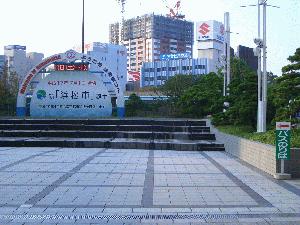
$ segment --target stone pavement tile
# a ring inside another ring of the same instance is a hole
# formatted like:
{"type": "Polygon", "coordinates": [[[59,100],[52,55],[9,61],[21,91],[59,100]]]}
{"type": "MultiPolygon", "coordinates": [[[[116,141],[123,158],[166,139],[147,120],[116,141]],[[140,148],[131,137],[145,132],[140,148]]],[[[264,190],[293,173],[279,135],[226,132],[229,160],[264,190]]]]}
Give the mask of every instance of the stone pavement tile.
{"type": "Polygon", "coordinates": [[[74,219],[63,220],[61,219],[46,219],[42,221],[41,224],[48,224],[46,225],[51,224],[63,223],[66,222],[68,224],[75,224],[76,220],[74,219]]]}
{"type": "Polygon", "coordinates": [[[162,208],[144,208],[140,207],[142,208],[133,208],[133,213],[142,213],[146,214],[151,213],[160,213],[162,212],[162,208]]]}
{"type": "Polygon", "coordinates": [[[103,212],[104,208],[104,207],[102,208],[77,208],[73,210],[75,211],[72,211],[72,213],[77,214],[99,214],[103,212]]]}
{"type": "Polygon", "coordinates": [[[271,225],[299,225],[300,223],[299,221],[289,221],[277,222],[279,221],[275,222],[277,221],[273,221],[268,223],[271,225]]]}
{"type": "Polygon", "coordinates": [[[206,218],[205,220],[206,222],[215,223],[221,222],[222,223],[228,223],[232,224],[239,223],[238,219],[236,218],[223,218],[219,219],[215,218],[206,218]]]}
{"type": "Polygon", "coordinates": [[[211,214],[220,213],[222,212],[220,208],[210,208],[204,207],[206,208],[191,208],[191,211],[194,213],[201,213],[199,214],[204,213],[211,214]]]}
{"type": "Polygon", "coordinates": [[[14,211],[18,209],[18,207],[8,207],[2,206],[4,207],[0,207],[0,215],[5,214],[13,214],[14,211]]]}
{"type": "Polygon", "coordinates": [[[191,208],[162,208],[162,212],[165,213],[190,213],[192,212],[191,208]]]}
{"type": "Polygon", "coordinates": [[[267,220],[264,218],[238,218],[238,221],[243,224],[254,223],[259,223],[257,222],[261,223],[262,222],[267,223],[267,220]]]}
{"type": "Polygon", "coordinates": [[[75,207],[73,208],[54,208],[56,207],[52,208],[50,207],[46,209],[43,213],[44,214],[66,214],[74,212],[76,208],[75,207]]]}
{"type": "Polygon", "coordinates": [[[280,212],[277,208],[271,207],[249,207],[250,211],[260,213],[273,213],[280,212]]]}
{"type": "Polygon", "coordinates": [[[240,214],[249,213],[250,211],[250,209],[246,207],[236,207],[232,208],[220,208],[220,209],[222,213],[233,214],[240,214]]]}
{"type": "Polygon", "coordinates": [[[272,222],[270,223],[275,222],[296,222],[300,224],[300,217],[270,217],[265,219],[267,220],[265,221],[272,222]]]}
{"type": "Polygon", "coordinates": [[[103,213],[119,214],[123,214],[132,213],[132,208],[104,208],[103,213]]]}

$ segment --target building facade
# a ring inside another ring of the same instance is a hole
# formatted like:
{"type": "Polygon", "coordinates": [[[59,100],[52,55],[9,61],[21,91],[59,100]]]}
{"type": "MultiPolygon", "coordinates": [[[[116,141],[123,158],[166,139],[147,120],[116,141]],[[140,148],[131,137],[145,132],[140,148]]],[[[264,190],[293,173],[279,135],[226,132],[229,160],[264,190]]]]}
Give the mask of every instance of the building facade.
{"type": "Polygon", "coordinates": [[[222,58],[224,58],[224,50],[225,32],[223,23],[214,20],[210,20],[208,21],[201,21],[196,23],[196,36],[197,50],[198,58],[206,58],[210,59],[214,63],[211,63],[210,68],[207,69],[212,72],[217,72],[219,68],[223,66],[222,58]]]}
{"type": "Polygon", "coordinates": [[[254,71],[256,72],[258,68],[258,60],[257,56],[254,55],[254,50],[255,49],[240,45],[237,48],[237,57],[238,57],[246,62],[249,67],[254,71]]]}
{"type": "Polygon", "coordinates": [[[9,72],[13,72],[17,74],[19,81],[20,84],[26,75],[29,70],[36,64],[41,61],[44,57],[45,56],[41,53],[32,52],[26,54],[26,46],[16,45],[9,45],[4,47],[4,51],[5,59],[7,62],[7,64],[9,72]]]}
{"type": "MultiPolygon", "coordinates": [[[[126,47],[124,46],[110,44],[97,42],[92,42],[94,43],[89,44],[89,48],[87,50],[87,54],[92,56],[102,61],[104,65],[106,65],[113,74],[115,74],[118,79],[120,85],[124,92],[127,79],[127,72],[126,68],[127,58],[126,47]]],[[[114,91],[111,81],[109,77],[104,77],[107,75],[100,71],[99,71],[95,65],[91,64],[90,67],[90,72],[95,73],[99,73],[100,76],[102,76],[103,81],[105,85],[108,89],[110,93],[113,93],[114,91]]]]}
{"type": "Polygon", "coordinates": [[[188,58],[186,59],[182,59],[168,60],[151,62],[147,62],[143,64],[141,75],[140,84],[141,87],[156,86],[160,86],[164,84],[166,80],[173,76],[177,74],[189,74],[196,75],[207,74],[210,72],[209,68],[211,68],[211,63],[214,62],[210,59],[204,58],[192,59],[188,58]]]}
{"type": "MultiPolygon", "coordinates": [[[[186,52],[192,54],[194,34],[193,22],[162,16],[160,15],[148,14],[133,19],[125,20],[122,29],[122,44],[126,46],[127,52],[127,71],[133,71],[140,72],[143,62],[154,62],[160,60],[160,55],[163,54],[186,52]]],[[[109,35],[110,43],[119,44],[119,23],[110,24],[110,30],[109,35]]]]}
{"type": "Polygon", "coordinates": [[[5,56],[4,55],[0,55],[0,78],[4,70],[5,66],[5,56]]]}

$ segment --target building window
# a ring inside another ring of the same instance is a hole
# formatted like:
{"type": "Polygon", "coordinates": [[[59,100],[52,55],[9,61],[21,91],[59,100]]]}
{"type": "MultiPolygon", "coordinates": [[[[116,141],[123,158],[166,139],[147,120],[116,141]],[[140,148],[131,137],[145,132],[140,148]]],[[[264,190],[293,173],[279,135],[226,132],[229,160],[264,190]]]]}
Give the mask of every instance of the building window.
{"type": "Polygon", "coordinates": [[[195,69],[205,69],[205,65],[195,65],[195,69]]]}

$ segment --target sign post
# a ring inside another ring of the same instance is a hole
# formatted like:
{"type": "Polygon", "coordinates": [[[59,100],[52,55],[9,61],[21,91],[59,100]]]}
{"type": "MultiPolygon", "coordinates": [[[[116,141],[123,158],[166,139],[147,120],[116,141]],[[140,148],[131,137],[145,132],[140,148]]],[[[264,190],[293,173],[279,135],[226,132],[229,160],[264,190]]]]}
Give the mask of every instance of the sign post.
{"type": "Polygon", "coordinates": [[[276,122],[276,160],[280,160],[281,161],[280,168],[280,173],[277,173],[275,176],[276,179],[290,179],[292,175],[284,173],[284,161],[290,159],[290,149],[291,127],[291,123],[289,122],[276,122]]]}

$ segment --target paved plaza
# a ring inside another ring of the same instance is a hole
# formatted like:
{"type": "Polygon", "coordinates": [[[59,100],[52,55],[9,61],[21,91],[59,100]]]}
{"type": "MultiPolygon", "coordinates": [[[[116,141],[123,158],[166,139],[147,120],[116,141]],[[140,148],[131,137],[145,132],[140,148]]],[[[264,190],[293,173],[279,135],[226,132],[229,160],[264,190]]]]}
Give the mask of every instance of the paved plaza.
{"type": "Polygon", "coordinates": [[[300,180],[278,181],[223,152],[141,150],[127,149],[59,148],[9,148],[1,147],[0,152],[0,224],[160,224],[300,224],[300,180]]]}

